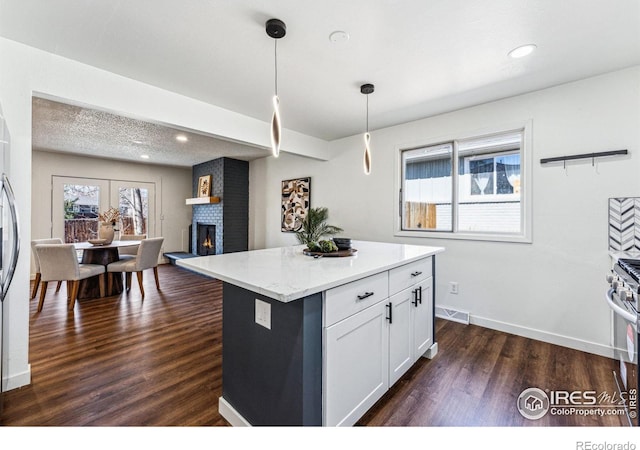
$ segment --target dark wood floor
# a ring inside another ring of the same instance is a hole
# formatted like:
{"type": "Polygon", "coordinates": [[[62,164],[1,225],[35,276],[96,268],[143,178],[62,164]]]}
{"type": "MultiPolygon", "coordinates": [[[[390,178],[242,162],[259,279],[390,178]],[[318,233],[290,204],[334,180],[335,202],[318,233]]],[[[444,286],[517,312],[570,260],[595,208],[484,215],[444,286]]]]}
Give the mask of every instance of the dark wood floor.
{"type": "MultiPolygon", "coordinates": [[[[13,426],[224,426],[229,424],[218,414],[217,402],[221,392],[221,355],[222,283],[169,265],[159,266],[161,292],[156,291],[151,271],[145,278],[146,297],[142,301],[136,283],[128,294],[97,300],[80,300],[72,313],[65,309],[66,288],[55,294],[55,285],[49,288],[42,313],[36,313],[37,299],[30,302],[30,359],[33,384],[4,393],[0,425],[13,426]]],[[[527,387],[555,390],[583,389],[613,392],[611,360],[479,327],[437,320],[437,335],[440,351],[433,360],[422,359],[365,415],[358,425],[379,426],[613,426],[622,424],[617,417],[548,416],[536,421],[524,419],[516,409],[516,398],[527,387]]]]}

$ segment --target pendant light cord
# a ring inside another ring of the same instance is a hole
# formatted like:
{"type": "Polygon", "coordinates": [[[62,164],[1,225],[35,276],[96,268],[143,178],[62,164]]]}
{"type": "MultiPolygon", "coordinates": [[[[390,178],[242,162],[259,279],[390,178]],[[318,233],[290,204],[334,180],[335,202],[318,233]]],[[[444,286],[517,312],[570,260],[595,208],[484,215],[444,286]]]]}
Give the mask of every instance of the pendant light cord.
{"type": "Polygon", "coordinates": [[[368,134],[369,130],[369,96],[367,93],[366,98],[366,131],[368,134]]]}
{"type": "Polygon", "coordinates": [[[278,75],[277,54],[277,39],[274,39],[274,44],[275,42],[274,49],[274,56],[275,76],[275,95],[278,96],[278,75]]]}

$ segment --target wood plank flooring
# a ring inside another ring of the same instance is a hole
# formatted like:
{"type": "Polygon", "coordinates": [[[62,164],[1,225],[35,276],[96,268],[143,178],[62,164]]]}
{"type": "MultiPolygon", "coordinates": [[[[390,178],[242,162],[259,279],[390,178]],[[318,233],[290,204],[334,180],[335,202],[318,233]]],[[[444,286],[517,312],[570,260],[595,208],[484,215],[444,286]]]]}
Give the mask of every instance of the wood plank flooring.
{"type": "MultiPolygon", "coordinates": [[[[43,311],[36,313],[37,299],[30,302],[30,360],[32,375],[32,385],[4,393],[0,425],[11,426],[225,426],[229,424],[218,414],[217,404],[221,391],[221,367],[222,283],[170,265],[163,265],[159,267],[161,291],[156,291],[152,272],[145,273],[145,298],[141,299],[136,282],[129,293],[97,300],[79,300],[73,313],[66,311],[66,287],[55,293],[55,282],[48,290],[43,311]]],[[[437,336],[440,352],[433,360],[421,359],[357,424],[363,426],[616,426],[622,424],[618,417],[547,416],[535,422],[524,418],[516,410],[516,398],[527,387],[556,390],[584,389],[613,392],[612,361],[608,359],[479,327],[437,320],[437,336]]]]}
{"type": "Polygon", "coordinates": [[[586,390],[613,394],[616,388],[613,376],[613,360],[606,358],[473,325],[466,325],[438,319],[435,323],[439,352],[433,360],[420,359],[360,421],[358,425],[377,426],[587,426],[595,427],[623,425],[622,417],[618,416],[547,415],[537,420],[526,419],[517,410],[516,400],[524,389],[535,387],[547,391],[554,390],[586,390]]]}

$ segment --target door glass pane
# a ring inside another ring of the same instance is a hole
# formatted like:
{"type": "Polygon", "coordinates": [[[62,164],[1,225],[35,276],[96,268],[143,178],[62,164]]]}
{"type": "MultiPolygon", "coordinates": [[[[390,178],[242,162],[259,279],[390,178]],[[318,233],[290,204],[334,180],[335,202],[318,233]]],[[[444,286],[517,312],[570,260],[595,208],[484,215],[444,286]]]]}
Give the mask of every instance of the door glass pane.
{"type": "Polygon", "coordinates": [[[96,185],[82,184],[64,184],[63,190],[64,232],[64,240],[66,243],[83,242],[96,237],[97,235],[100,198],[100,187],[96,185]]]}
{"type": "Polygon", "coordinates": [[[138,235],[147,234],[149,213],[149,189],[133,187],[121,187],[118,189],[119,197],[119,207],[122,223],[121,235],[138,235]]]}

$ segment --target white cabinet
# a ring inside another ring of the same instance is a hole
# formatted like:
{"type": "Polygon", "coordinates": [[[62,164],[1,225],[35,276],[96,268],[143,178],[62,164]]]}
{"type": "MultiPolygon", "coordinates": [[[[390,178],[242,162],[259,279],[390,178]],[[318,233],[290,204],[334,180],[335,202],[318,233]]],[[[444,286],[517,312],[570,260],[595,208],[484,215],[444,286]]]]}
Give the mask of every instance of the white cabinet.
{"type": "Polygon", "coordinates": [[[393,295],[417,284],[431,277],[432,276],[433,266],[432,258],[430,257],[400,266],[389,271],[389,285],[390,295],[393,295]]]}
{"type": "Polygon", "coordinates": [[[388,276],[387,271],[377,274],[330,289],[325,292],[324,303],[324,326],[327,327],[387,298],[389,294],[388,276]]]}
{"type": "Polygon", "coordinates": [[[430,277],[411,290],[414,294],[414,299],[412,305],[412,323],[411,327],[413,331],[412,348],[414,362],[416,361],[430,349],[434,342],[433,338],[434,334],[433,329],[433,294],[432,287],[433,281],[430,277]]]}
{"type": "Polygon", "coordinates": [[[387,305],[383,302],[378,303],[325,329],[325,367],[324,388],[325,396],[324,425],[329,426],[351,426],[388,390],[388,346],[387,305]]]}
{"type": "Polygon", "coordinates": [[[349,426],[354,424],[433,344],[432,262],[430,257],[328,290],[324,298],[324,374],[323,381],[324,401],[324,426],[349,426]]]}
{"type": "Polygon", "coordinates": [[[432,278],[430,277],[416,285],[389,297],[389,304],[391,309],[389,355],[390,369],[389,379],[391,387],[433,344],[433,332],[432,285],[432,278]]]}
{"type": "Polygon", "coordinates": [[[410,289],[405,290],[389,298],[390,320],[388,321],[389,333],[389,385],[392,385],[410,368],[414,361],[413,356],[413,352],[412,310],[414,307],[411,302],[412,296],[410,289]]]}

